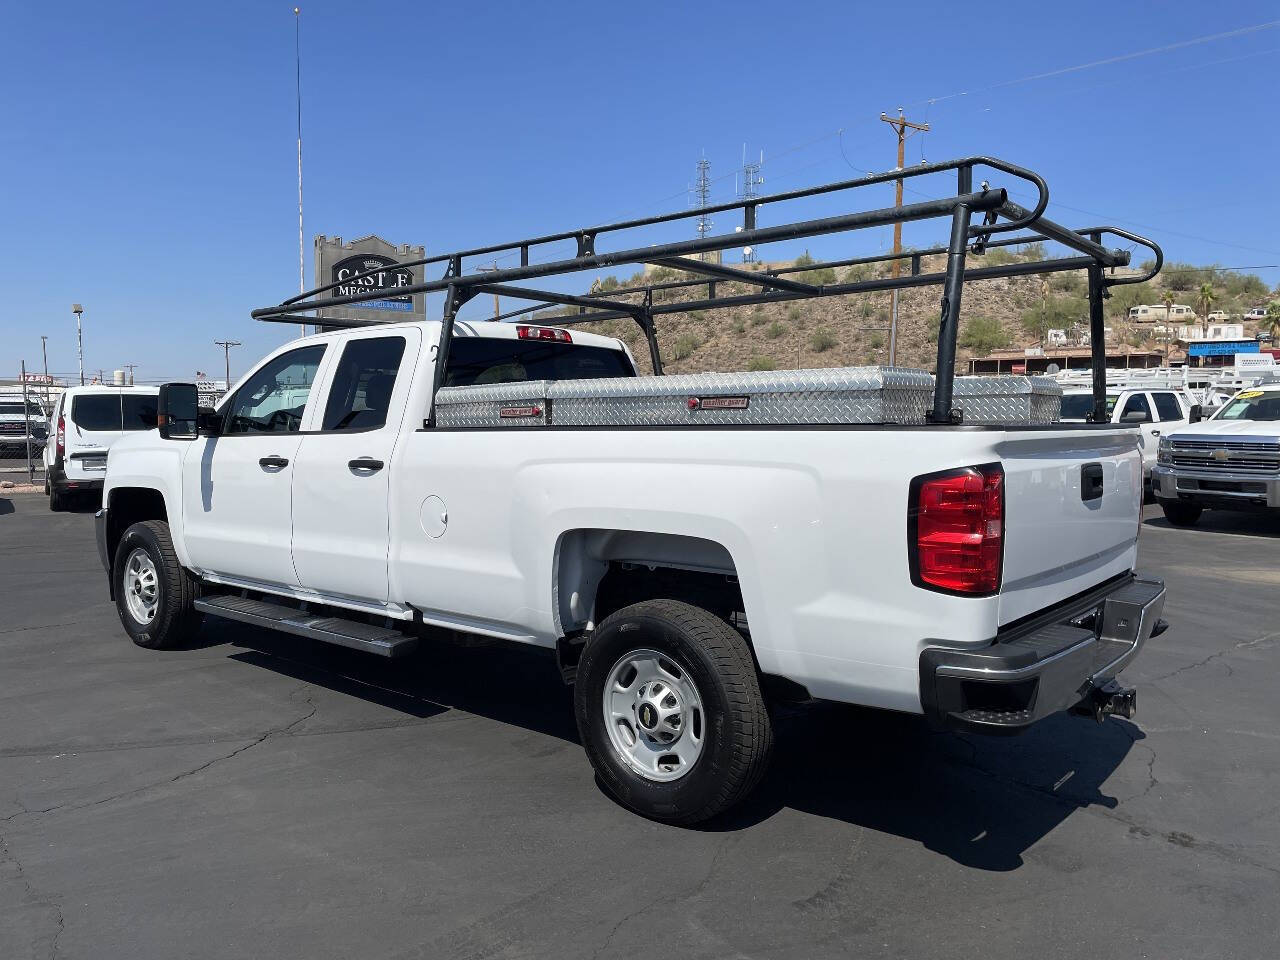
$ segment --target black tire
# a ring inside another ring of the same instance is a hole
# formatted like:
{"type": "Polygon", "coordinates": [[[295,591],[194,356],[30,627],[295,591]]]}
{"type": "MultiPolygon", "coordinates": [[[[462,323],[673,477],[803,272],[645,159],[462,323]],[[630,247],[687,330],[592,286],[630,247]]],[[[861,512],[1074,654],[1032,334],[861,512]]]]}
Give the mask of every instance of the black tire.
{"type": "Polygon", "coordinates": [[[575,687],[575,712],[580,735],[589,759],[604,786],[620,803],[648,818],[685,826],[705,820],[741,801],[756,786],[767,767],[774,737],[751,650],[741,635],[720,618],[698,607],[676,600],[650,600],[627,606],[608,617],[592,634],[579,661],[575,687]],[[650,779],[631,766],[611,740],[603,712],[605,685],[614,666],[628,652],[648,648],[667,656],[690,677],[702,702],[703,750],[688,772],[669,782],[650,779]]]}
{"type": "Polygon", "coordinates": [[[1204,508],[1200,505],[1176,500],[1161,500],[1160,505],[1166,518],[1172,525],[1180,527],[1191,527],[1197,524],[1202,514],[1204,508]]]}
{"type": "Polygon", "coordinates": [[[188,641],[198,628],[202,617],[192,606],[198,593],[198,583],[181,565],[175,553],[167,523],[152,520],[133,524],[125,531],[118,544],[113,561],[112,574],[117,610],[125,630],[137,645],[150,649],[172,649],[188,641]],[[156,600],[154,617],[148,622],[141,621],[129,608],[125,579],[127,562],[136,550],[143,550],[150,559],[156,571],[156,600]]]}
{"type": "Polygon", "coordinates": [[[51,483],[48,490],[49,496],[49,507],[52,512],[62,512],[68,509],[68,503],[69,495],[58,487],[57,484],[51,483]]]}
{"type": "Polygon", "coordinates": [[[44,493],[47,497],[51,494],[51,489],[50,482],[47,475],[44,480],[44,493]]]}

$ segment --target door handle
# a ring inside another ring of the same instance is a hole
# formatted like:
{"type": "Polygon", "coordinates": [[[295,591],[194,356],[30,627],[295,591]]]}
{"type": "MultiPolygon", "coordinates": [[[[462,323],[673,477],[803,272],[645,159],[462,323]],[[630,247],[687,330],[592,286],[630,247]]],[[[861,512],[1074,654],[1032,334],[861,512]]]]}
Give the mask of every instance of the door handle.
{"type": "Polygon", "coordinates": [[[350,460],[348,464],[350,470],[359,473],[375,473],[383,469],[384,465],[383,461],[368,457],[363,457],[350,460]]]}
{"type": "Polygon", "coordinates": [[[275,455],[259,458],[259,465],[265,469],[280,469],[287,466],[289,462],[289,459],[275,455]]]}
{"type": "Polygon", "coordinates": [[[1159,436],[1161,431],[1157,429],[1153,429],[1151,432],[1153,436],[1159,436]]]}

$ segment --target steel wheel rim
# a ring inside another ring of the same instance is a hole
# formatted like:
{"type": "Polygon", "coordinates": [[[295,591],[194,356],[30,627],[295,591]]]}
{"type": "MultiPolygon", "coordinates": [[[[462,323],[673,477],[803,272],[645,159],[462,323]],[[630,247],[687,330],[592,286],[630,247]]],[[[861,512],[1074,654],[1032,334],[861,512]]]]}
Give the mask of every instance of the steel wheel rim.
{"type": "Polygon", "coordinates": [[[136,548],[129,555],[125,563],[122,587],[130,614],[140,625],[147,625],[153,621],[157,613],[159,597],[158,575],[154,562],[148,553],[142,548],[136,548]]]}
{"type": "Polygon", "coordinates": [[[706,732],[706,719],[700,694],[687,669],[670,655],[647,647],[628,652],[618,659],[608,673],[602,699],[604,721],[612,745],[626,765],[646,779],[657,782],[671,782],[689,774],[702,754],[706,732]]]}

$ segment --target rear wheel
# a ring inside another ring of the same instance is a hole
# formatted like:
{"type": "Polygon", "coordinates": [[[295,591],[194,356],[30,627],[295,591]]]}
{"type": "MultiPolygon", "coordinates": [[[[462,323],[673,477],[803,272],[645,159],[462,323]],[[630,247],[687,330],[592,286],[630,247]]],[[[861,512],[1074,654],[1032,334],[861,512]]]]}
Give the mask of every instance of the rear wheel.
{"type": "Polygon", "coordinates": [[[575,691],[575,713],[586,752],[602,783],[621,803],[643,815],[670,823],[689,824],[707,819],[743,799],[757,783],[766,768],[772,744],[772,732],[754,661],[743,637],[721,619],[703,609],[675,600],[652,600],[631,605],[611,615],[593,632],[579,663],[575,691]]]}
{"type": "Polygon", "coordinates": [[[1204,508],[1200,505],[1176,500],[1161,500],[1160,504],[1167,520],[1172,524],[1179,527],[1190,527],[1197,524],[1202,514],[1204,508]]]}
{"type": "Polygon", "coordinates": [[[49,483],[48,494],[49,492],[49,506],[51,511],[56,512],[60,512],[65,511],[68,507],[68,493],[59,489],[56,483],[49,483]]]}
{"type": "Polygon", "coordinates": [[[116,549],[112,571],[118,613],[126,631],[137,645],[151,649],[168,649],[178,646],[189,638],[199,626],[202,617],[193,607],[197,591],[197,582],[181,565],[174,550],[167,523],[160,521],[148,521],[134,524],[125,531],[116,549]]]}

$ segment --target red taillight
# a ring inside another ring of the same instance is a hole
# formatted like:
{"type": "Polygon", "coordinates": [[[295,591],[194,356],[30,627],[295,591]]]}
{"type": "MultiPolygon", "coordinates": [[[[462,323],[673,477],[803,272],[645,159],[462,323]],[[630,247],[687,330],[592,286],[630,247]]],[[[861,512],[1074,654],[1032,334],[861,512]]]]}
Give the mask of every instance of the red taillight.
{"type": "Polygon", "coordinates": [[[988,595],[999,591],[1002,570],[1004,497],[1003,470],[998,463],[917,478],[913,483],[909,513],[909,548],[912,552],[912,580],[916,585],[940,591],[974,595],[988,595]]]}
{"type": "Polygon", "coordinates": [[[61,414],[58,419],[56,431],[56,443],[55,450],[57,458],[63,458],[65,447],[65,422],[64,418],[61,414]]]}
{"type": "Polygon", "coordinates": [[[517,335],[519,339],[547,340],[568,343],[572,342],[570,333],[564,329],[531,326],[517,325],[517,335]]]}

